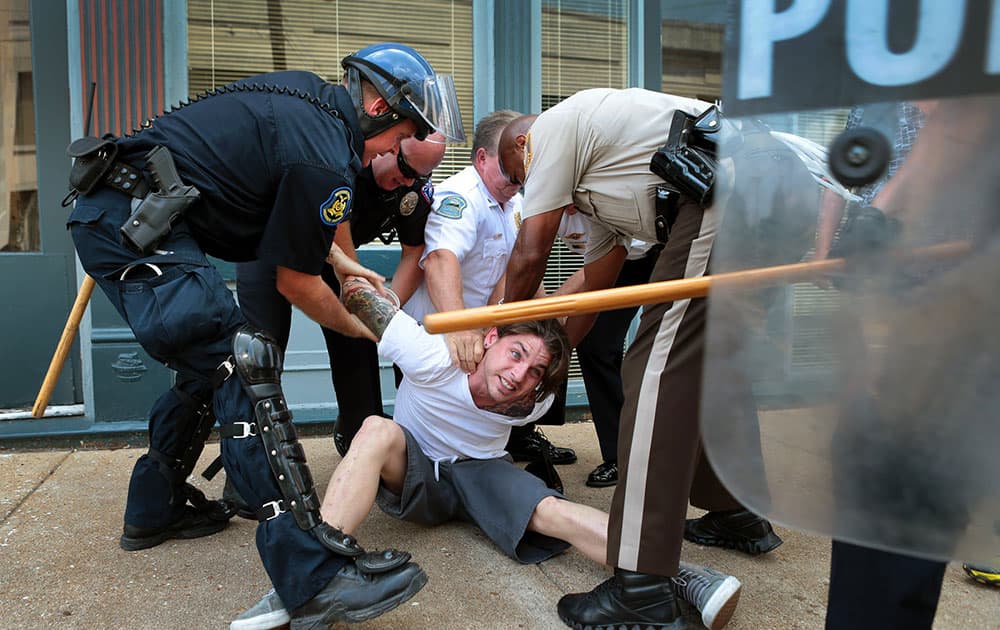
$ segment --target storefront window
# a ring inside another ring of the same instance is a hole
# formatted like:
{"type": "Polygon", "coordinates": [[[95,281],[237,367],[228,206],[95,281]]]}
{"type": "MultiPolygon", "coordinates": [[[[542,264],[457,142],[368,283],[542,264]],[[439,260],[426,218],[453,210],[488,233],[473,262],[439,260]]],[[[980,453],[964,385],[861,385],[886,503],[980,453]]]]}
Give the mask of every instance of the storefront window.
{"type": "Polygon", "coordinates": [[[13,0],[0,7],[0,252],[30,252],[40,250],[38,209],[34,106],[28,0],[13,0]]]}
{"type": "Polygon", "coordinates": [[[253,74],[288,69],[308,70],[339,83],[343,72],[339,63],[344,56],[365,46],[383,41],[395,41],[412,46],[428,59],[436,71],[453,75],[469,144],[449,146],[444,162],[435,172],[437,182],[468,165],[473,123],[473,103],[472,0],[426,0],[418,4],[407,1],[369,2],[330,0],[303,0],[292,3],[273,0],[188,0],[189,64],[189,87],[191,95],[253,74]]]}

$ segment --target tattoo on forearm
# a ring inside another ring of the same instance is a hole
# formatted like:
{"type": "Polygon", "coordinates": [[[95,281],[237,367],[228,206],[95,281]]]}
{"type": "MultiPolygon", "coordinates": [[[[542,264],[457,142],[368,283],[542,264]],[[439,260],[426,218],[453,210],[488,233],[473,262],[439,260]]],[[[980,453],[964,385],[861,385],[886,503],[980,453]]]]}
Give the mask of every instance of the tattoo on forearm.
{"type": "Polygon", "coordinates": [[[381,339],[386,328],[398,309],[386,298],[380,295],[368,281],[360,278],[353,277],[345,280],[342,289],[342,301],[349,312],[355,315],[377,336],[381,339]]]}

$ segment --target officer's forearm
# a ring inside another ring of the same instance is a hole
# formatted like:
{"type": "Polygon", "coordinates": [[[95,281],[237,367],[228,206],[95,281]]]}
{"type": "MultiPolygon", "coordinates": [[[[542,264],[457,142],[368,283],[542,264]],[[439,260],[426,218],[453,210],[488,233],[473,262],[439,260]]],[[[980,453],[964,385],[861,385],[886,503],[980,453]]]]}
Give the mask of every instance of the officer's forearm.
{"type": "Polygon", "coordinates": [[[424,278],[424,272],[419,266],[419,261],[424,249],[424,245],[416,246],[402,245],[402,252],[399,264],[392,277],[391,287],[398,297],[401,304],[405,304],[415,291],[424,278]]]}
{"type": "Polygon", "coordinates": [[[435,308],[439,312],[464,309],[464,300],[460,264],[456,255],[450,250],[438,249],[430,253],[424,261],[425,280],[430,298],[435,308]]]}
{"type": "Polygon", "coordinates": [[[505,303],[532,298],[542,281],[546,266],[547,255],[541,256],[536,252],[526,251],[524,247],[519,247],[522,243],[520,236],[516,243],[507,266],[504,299],[505,303]]]}
{"type": "Polygon", "coordinates": [[[350,316],[334,292],[323,280],[321,276],[315,276],[278,266],[276,276],[276,287],[285,298],[309,317],[324,327],[341,332],[345,332],[345,319],[350,316]]]}

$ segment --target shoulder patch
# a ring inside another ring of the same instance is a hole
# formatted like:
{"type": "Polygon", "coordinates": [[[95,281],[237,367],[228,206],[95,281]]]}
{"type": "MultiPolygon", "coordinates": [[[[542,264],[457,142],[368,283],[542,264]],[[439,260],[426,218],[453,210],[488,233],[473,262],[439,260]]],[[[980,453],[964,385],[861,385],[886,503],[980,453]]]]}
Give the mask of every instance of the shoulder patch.
{"type": "Polygon", "coordinates": [[[425,202],[429,205],[433,204],[434,191],[434,187],[430,179],[427,179],[421,189],[421,194],[425,202]]]}
{"type": "Polygon", "coordinates": [[[320,218],[323,223],[327,225],[334,226],[340,223],[349,215],[352,201],[352,191],[350,187],[343,186],[333,190],[328,198],[320,205],[320,218]]]}
{"type": "Polygon", "coordinates": [[[464,210],[467,206],[467,202],[461,195],[451,195],[443,199],[438,207],[433,211],[439,215],[451,219],[461,219],[464,210]]]}

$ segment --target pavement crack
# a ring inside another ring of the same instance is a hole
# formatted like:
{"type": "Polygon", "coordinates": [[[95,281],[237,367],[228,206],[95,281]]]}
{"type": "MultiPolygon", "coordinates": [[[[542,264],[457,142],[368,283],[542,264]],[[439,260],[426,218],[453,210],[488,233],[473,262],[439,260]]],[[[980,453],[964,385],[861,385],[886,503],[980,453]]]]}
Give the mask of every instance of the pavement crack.
{"type": "Polygon", "coordinates": [[[46,475],[35,484],[27,493],[0,518],[0,527],[2,527],[15,512],[52,476],[75,451],[75,449],[68,452],[51,467],[46,475]]]}

